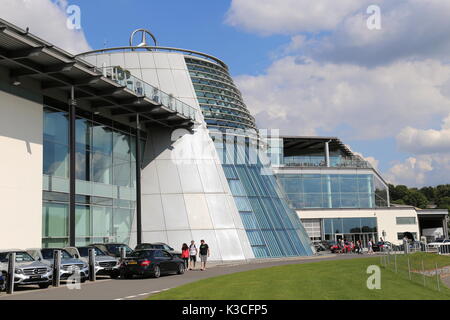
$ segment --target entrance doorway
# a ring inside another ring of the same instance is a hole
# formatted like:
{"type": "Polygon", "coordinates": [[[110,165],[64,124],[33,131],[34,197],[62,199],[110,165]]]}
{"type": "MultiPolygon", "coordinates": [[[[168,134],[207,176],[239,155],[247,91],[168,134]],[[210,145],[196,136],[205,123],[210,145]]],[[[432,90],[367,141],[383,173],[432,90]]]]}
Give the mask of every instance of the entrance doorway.
{"type": "Polygon", "coordinates": [[[335,241],[338,242],[344,238],[343,234],[335,234],[335,241]]]}

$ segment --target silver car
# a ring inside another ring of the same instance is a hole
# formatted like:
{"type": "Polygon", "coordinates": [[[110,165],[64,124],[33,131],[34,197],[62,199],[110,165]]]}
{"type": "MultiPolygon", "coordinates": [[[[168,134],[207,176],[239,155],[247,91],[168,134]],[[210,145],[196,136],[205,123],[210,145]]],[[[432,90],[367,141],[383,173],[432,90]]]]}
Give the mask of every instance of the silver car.
{"type": "Polygon", "coordinates": [[[108,255],[98,248],[89,246],[85,246],[81,247],[66,247],[65,249],[73,256],[87,263],[88,263],[89,259],[89,249],[95,249],[95,271],[96,275],[107,275],[114,279],[118,278],[120,274],[119,266],[120,268],[119,259],[114,258],[108,255]]]}
{"type": "Polygon", "coordinates": [[[40,288],[48,288],[52,280],[52,269],[47,265],[35,259],[26,252],[19,249],[0,250],[0,272],[8,272],[8,267],[9,253],[16,252],[16,258],[14,280],[14,286],[25,285],[39,285],[40,288]]]}
{"type": "Polygon", "coordinates": [[[54,255],[55,250],[61,250],[61,255],[60,280],[67,280],[69,277],[74,276],[78,269],[80,278],[80,282],[83,283],[88,279],[89,275],[89,271],[88,264],[85,262],[73,257],[70,253],[65,250],[61,248],[45,248],[41,249],[28,249],[26,250],[34,259],[42,262],[49,266],[53,269],[54,255]]]}

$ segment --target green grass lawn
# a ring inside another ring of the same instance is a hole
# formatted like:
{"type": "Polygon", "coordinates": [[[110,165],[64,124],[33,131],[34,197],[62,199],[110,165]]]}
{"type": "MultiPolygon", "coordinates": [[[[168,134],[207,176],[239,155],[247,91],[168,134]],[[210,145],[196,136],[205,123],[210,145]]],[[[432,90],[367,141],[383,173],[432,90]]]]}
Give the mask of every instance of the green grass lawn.
{"type": "MultiPolygon", "coordinates": [[[[380,265],[380,257],[369,258],[335,261],[314,262],[305,264],[288,265],[249,271],[211,278],[181,286],[149,297],[149,299],[162,300],[195,300],[199,299],[212,300],[255,300],[259,299],[268,300],[300,300],[317,299],[321,300],[350,299],[367,299],[372,300],[395,299],[399,300],[410,299],[450,299],[450,289],[442,287],[440,292],[424,287],[419,282],[409,281],[406,277],[381,267],[381,290],[369,290],[365,284],[369,276],[366,272],[368,265],[380,265]]],[[[436,261],[439,266],[450,265],[450,257],[446,257],[429,254],[415,255],[411,259],[425,259],[430,267],[436,261]]],[[[434,281],[430,277],[428,281],[434,281]]]]}

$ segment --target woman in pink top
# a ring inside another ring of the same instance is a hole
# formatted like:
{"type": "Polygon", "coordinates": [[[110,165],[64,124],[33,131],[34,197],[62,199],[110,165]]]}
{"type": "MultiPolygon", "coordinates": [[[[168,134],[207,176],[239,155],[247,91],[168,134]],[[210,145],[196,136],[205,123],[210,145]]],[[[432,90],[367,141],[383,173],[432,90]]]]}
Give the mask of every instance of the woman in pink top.
{"type": "Polygon", "coordinates": [[[182,246],[182,251],[181,258],[183,259],[185,267],[185,270],[187,270],[189,266],[189,248],[187,244],[185,242],[182,246]]]}

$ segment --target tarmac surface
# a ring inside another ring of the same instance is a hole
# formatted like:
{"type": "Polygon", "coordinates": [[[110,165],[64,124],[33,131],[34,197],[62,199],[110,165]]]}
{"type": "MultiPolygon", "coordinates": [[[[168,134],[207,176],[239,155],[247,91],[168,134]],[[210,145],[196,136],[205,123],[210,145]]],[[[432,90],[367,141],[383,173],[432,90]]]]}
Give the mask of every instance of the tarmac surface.
{"type": "Polygon", "coordinates": [[[336,255],[329,255],[321,255],[310,257],[302,257],[282,259],[260,260],[252,261],[248,263],[244,263],[213,265],[204,271],[201,272],[198,265],[196,270],[188,271],[182,275],[172,275],[162,276],[156,279],[152,278],[117,279],[101,278],[94,282],[87,282],[81,285],[80,289],[70,289],[62,282],[61,286],[57,288],[53,287],[46,289],[40,289],[36,286],[21,287],[16,290],[13,295],[8,295],[4,292],[0,293],[0,301],[11,300],[141,300],[153,294],[196,281],[212,277],[268,267],[292,264],[301,264],[329,260],[336,260],[351,259],[367,257],[371,255],[340,254],[336,255]]]}

